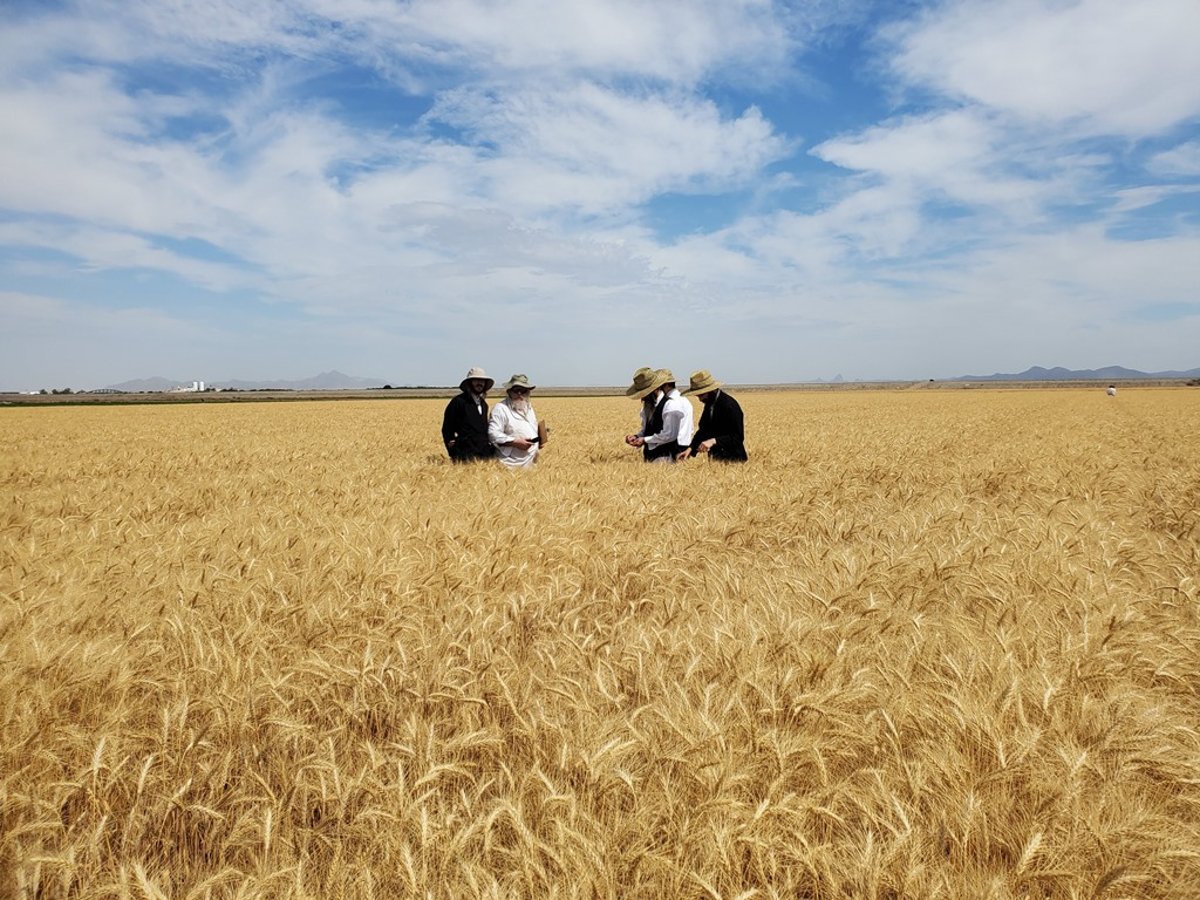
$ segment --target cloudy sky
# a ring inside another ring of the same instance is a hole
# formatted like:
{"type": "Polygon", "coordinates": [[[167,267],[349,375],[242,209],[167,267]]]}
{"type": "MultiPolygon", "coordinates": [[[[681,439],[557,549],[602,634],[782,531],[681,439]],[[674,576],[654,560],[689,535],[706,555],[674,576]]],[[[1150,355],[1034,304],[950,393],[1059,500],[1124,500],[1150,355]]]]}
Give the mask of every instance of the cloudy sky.
{"type": "Polygon", "coordinates": [[[400,383],[455,384],[472,364],[502,378],[517,370],[544,384],[621,384],[640,365],[709,369],[729,382],[936,378],[1047,366],[1182,369],[1200,366],[1200,10],[1198,0],[805,0],[274,0],[5,0],[0,5],[0,389],[89,388],[154,375],[190,380],[302,378],[328,369],[400,383]]]}

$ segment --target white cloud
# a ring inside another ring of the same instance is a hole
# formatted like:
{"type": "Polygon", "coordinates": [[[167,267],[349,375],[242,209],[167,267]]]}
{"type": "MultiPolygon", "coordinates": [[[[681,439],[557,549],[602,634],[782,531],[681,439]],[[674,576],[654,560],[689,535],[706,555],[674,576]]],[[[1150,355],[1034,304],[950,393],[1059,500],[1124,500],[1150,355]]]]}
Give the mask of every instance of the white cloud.
{"type": "Polygon", "coordinates": [[[989,208],[1028,218],[1036,216],[1038,200],[1056,187],[1053,166],[1046,159],[1039,160],[1042,170],[1037,178],[1017,173],[1019,164],[1027,170],[1034,151],[1013,140],[1014,135],[976,111],[958,110],[893,120],[856,134],[828,140],[813,149],[813,155],[837,165],[877,176],[900,189],[912,203],[939,202],[989,208]]]}
{"type": "MultiPolygon", "coordinates": [[[[0,207],[70,217],[132,231],[199,237],[282,272],[319,270],[320,246],[355,243],[389,227],[389,206],[428,203],[494,209],[533,221],[566,213],[620,215],[660,191],[718,190],[744,182],[787,150],[757,109],[726,117],[709,101],[679,90],[625,92],[587,82],[507,85],[495,90],[464,88],[441,97],[429,121],[449,121],[473,137],[474,146],[347,127],[333,118],[336,111],[292,100],[298,72],[294,65],[269,64],[236,95],[201,97],[143,90],[132,96],[107,68],[86,67],[0,83],[0,114],[12,125],[0,153],[0,167],[11,175],[0,188],[0,207]],[[211,124],[203,133],[170,132],[170,122],[179,115],[203,116],[211,124]],[[284,266],[275,245],[288,245],[293,262],[284,266]],[[312,251],[296,254],[297,243],[312,251]]],[[[120,55],[136,44],[144,56],[184,42],[194,50],[201,42],[248,45],[313,37],[312,10],[298,5],[239,17],[228,2],[202,5],[175,3],[105,7],[110,18],[91,47],[92,56],[120,55]]],[[[486,4],[449,18],[429,4],[316,6],[329,19],[352,12],[375,17],[357,21],[357,27],[374,27],[380,21],[453,37],[446,21],[491,22],[498,10],[486,4]]],[[[764,9],[753,3],[701,17],[682,30],[737,34],[729,16],[742,15],[750,34],[763,30],[764,9]]],[[[515,6],[505,36],[489,32],[488,40],[537,40],[513,22],[543,12],[567,30],[560,4],[515,6]]],[[[668,39],[666,12],[639,12],[626,23],[654,45],[668,39]]],[[[571,15],[618,21],[642,8],[599,4],[574,6],[571,15]]],[[[50,29],[46,19],[23,24],[27,37],[50,29]]],[[[475,25],[468,25],[460,50],[470,54],[475,25]]]]}
{"type": "Polygon", "coordinates": [[[117,87],[109,74],[93,70],[64,72],[44,82],[0,84],[0,116],[6,123],[6,139],[0,143],[0,170],[7,172],[0,184],[0,206],[40,214],[62,215],[143,230],[171,231],[196,216],[198,206],[206,205],[204,183],[194,181],[207,168],[194,150],[171,141],[151,142],[159,106],[130,96],[117,87]]]}
{"type": "Polygon", "coordinates": [[[1142,135],[1159,133],[1200,114],[1200,7],[1194,0],[1069,0],[1063,3],[1046,0],[965,0],[943,4],[915,22],[896,27],[892,35],[899,48],[892,65],[904,78],[956,98],[984,105],[1034,122],[1068,124],[1084,133],[1142,135]]]}
{"type": "Polygon", "coordinates": [[[718,69],[760,82],[781,70],[796,38],[822,22],[845,16],[837,4],[790,11],[759,0],[664,0],[652,4],[628,0],[513,0],[502,4],[481,0],[291,0],[249,5],[232,0],[207,0],[203,3],[169,0],[132,4],[119,0],[94,0],[75,4],[62,15],[29,16],[17,21],[0,43],[9,67],[36,65],[51,57],[72,56],[117,64],[159,58],[175,63],[245,71],[257,65],[263,52],[301,59],[320,65],[349,58],[375,68],[413,90],[423,92],[444,82],[444,71],[451,68],[490,78],[586,76],[606,79],[616,76],[634,76],[690,86],[718,69]]]}
{"type": "Polygon", "coordinates": [[[1200,176],[1200,140],[1182,143],[1166,151],[1157,154],[1150,159],[1147,167],[1150,171],[1160,175],[1194,177],[1200,176]]]}
{"type": "Polygon", "coordinates": [[[496,149],[473,162],[489,181],[486,191],[506,209],[523,210],[533,215],[563,207],[574,207],[589,215],[628,207],[664,191],[721,190],[745,181],[787,152],[787,146],[754,107],[734,119],[723,118],[714,103],[687,95],[620,93],[594,84],[580,83],[564,89],[526,90],[501,96],[472,90],[456,91],[441,98],[428,117],[464,129],[474,142],[496,149]]]}
{"type": "Polygon", "coordinates": [[[1183,187],[1176,185],[1154,185],[1154,186],[1119,189],[1113,193],[1113,200],[1107,220],[1111,223],[1122,214],[1150,207],[1158,203],[1184,193],[1196,193],[1197,186],[1183,187]]]}
{"type": "Polygon", "coordinates": [[[12,123],[11,140],[0,147],[0,165],[15,175],[0,185],[0,206],[41,215],[65,216],[79,225],[56,227],[10,224],[5,233],[11,244],[48,247],[76,255],[87,268],[160,268],[217,291],[257,284],[264,293],[320,310],[416,305],[472,286],[476,295],[551,293],[560,274],[575,286],[612,284],[643,266],[618,247],[561,230],[578,214],[626,217],[631,207],[662,191],[714,190],[744,183],[787,149],[756,109],[728,119],[710,102],[676,92],[624,94],[586,83],[498,95],[464,91],[439,104],[435,114],[466,130],[473,143],[464,145],[422,135],[400,136],[345,126],[327,109],[288,102],[291,71],[273,65],[236,97],[205,99],[144,92],[134,99],[103,69],[64,73],[39,83],[0,84],[0,112],[12,123]],[[198,238],[245,261],[245,268],[189,259],[147,238],[160,235],[170,239],[198,238]],[[223,127],[191,136],[163,137],[163,118],[179,111],[202,115],[223,127]]]}
{"type": "Polygon", "coordinates": [[[109,230],[44,223],[26,226],[3,223],[0,227],[0,245],[35,248],[71,255],[79,261],[78,270],[85,271],[124,269],[150,270],[169,273],[208,290],[225,291],[237,288],[260,287],[262,280],[237,267],[193,258],[154,244],[140,236],[109,230]]]}
{"type": "MultiPolygon", "coordinates": [[[[501,4],[466,0],[424,0],[401,7],[371,3],[354,4],[348,8],[377,11],[367,19],[369,32],[379,38],[401,37],[473,69],[488,68],[514,72],[533,70],[597,74],[632,73],[673,82],[692,83],[711,69],[737,61],[761,69],[783,61],[788,37],[769,5],[751,0],[718,3],[704,0],[665,0],[651,4],[632,0],[579,0],[567,4],[553,0],[515,0],[501,4]]],[[[335,15],[341,4],[320,5],[327,14],[335,15]]]]}
{"type": "Polygon", "coordinates": [[[207,0],[201,3],[160,0],[144,3],[127,3],[117,0],[67,0],[65,4],[29,9],[24,16],[14,11],[0,31],[0,72],[28,74],[52,71],[61,63],[131,66],[148,61],[167,61],[171,66],[207,68],[214,71],[247,73],[262,65],[264,55],[282,54],[315,61],[337,50],[337,42],[322,32],[300,6],[286,2],[241,5],[235,0],[207,0]]]}
{"type": "Polygon", "coordinates": [[[1077,325],[1098,310],[1123,314],[1145,303],[1175,302],[1195,298],[1195,259],[1200,257],[1200,231],[1160,239],[1133,241],[1116,240],[1106,236],[1103,224],[1089,224],[1047,235],[1028,236],[980,253],[972,268],[964,270],[972,275],[969,285],[962,281],[963,272],[953,276],[961,289],[990,294],[1009,303],[1021,302],[1023,298],[1035,298],[1037,302],[1053,301],[1054,297],[1086,298],[1083,304],[1062,304],[1063,309],[1078,317],[1077,325]]]}
{"type": "Polygon", "coordinates": [[[998,136],[996,127],[978,112],[958,110],[893,121],[867,129],[855,135],[827,141],[813,149],[814,155],[845,168],[875,172],[889,176],[928,182],[940,180],[965,167],[973,170],[990,155],[992,146],[998,136]]]}

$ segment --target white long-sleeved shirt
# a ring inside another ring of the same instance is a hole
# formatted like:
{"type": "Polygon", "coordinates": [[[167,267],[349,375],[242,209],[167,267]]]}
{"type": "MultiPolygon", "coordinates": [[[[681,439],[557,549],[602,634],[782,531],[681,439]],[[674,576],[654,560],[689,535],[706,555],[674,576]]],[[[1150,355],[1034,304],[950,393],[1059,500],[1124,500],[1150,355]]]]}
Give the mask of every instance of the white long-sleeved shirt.
{"type": "Polygon", "coordinates": [[[681,395],[677,388],[667,394],[664,401],[662,430],[656,434],[645,436],[645,444],[653,449],[667,443],[676,442],[685,447],[691,444],[694,433],[694,412],[690,402],[681,395]]]}
{"type": "Polygon", "coordinates": [[[537,418],[531,404],[525,413],[518,413],[507,398],[493,405],[489,416],[488,435],[489,440],[497,449],[500,461],[506,466],[515,467],[531,466],[539,453],[539,445],[535,443],[525,451],[512,446],[512,441],[517,438],[533,439],[538,436],[537,418]]]}

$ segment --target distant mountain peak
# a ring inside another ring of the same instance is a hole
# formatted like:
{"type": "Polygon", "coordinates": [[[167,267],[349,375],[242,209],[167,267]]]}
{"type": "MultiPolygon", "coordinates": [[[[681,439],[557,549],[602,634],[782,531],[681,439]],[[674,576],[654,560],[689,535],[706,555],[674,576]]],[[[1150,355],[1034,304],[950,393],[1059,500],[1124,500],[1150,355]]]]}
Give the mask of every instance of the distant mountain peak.
{"type": "Polygon", "coordinates": [[[169,391],[186,384],[191,384],[191,380],[185,381],[168,379],[161,376],[153,376],[153,377],[129,380],[118,384],[108,385],[106,389],[129,393],[169,391]]]}
{"type": "Polygon", "coordinates": [[[1200,368],[1183,371],[1169,371],[1148,373],[1119,366],[1108,366],[1100,369],[1072,370],[1059,366],[1048,369],[1040,366],[1033,366],[1021,373],[997,373],[990,375],[971,375],[961,376],[951,380],[958,381],[1049,381],[1072,380],[1126,380],[1168,378],[1188,378],[1200,376],[1200,368]]]}

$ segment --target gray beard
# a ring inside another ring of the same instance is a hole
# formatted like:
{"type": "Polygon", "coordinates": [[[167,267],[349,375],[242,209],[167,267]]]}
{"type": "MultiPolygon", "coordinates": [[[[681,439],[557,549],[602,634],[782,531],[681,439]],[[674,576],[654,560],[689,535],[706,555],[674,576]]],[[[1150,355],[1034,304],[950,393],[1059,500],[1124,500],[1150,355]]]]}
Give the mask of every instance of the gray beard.
{"type": "Polygon", "coordinates": [[[522,399],[510,398],[509,403],[512,410],[517,413],[523,415],[528,414],[530,407],[530,403],[528,399],[522,399]]]}

